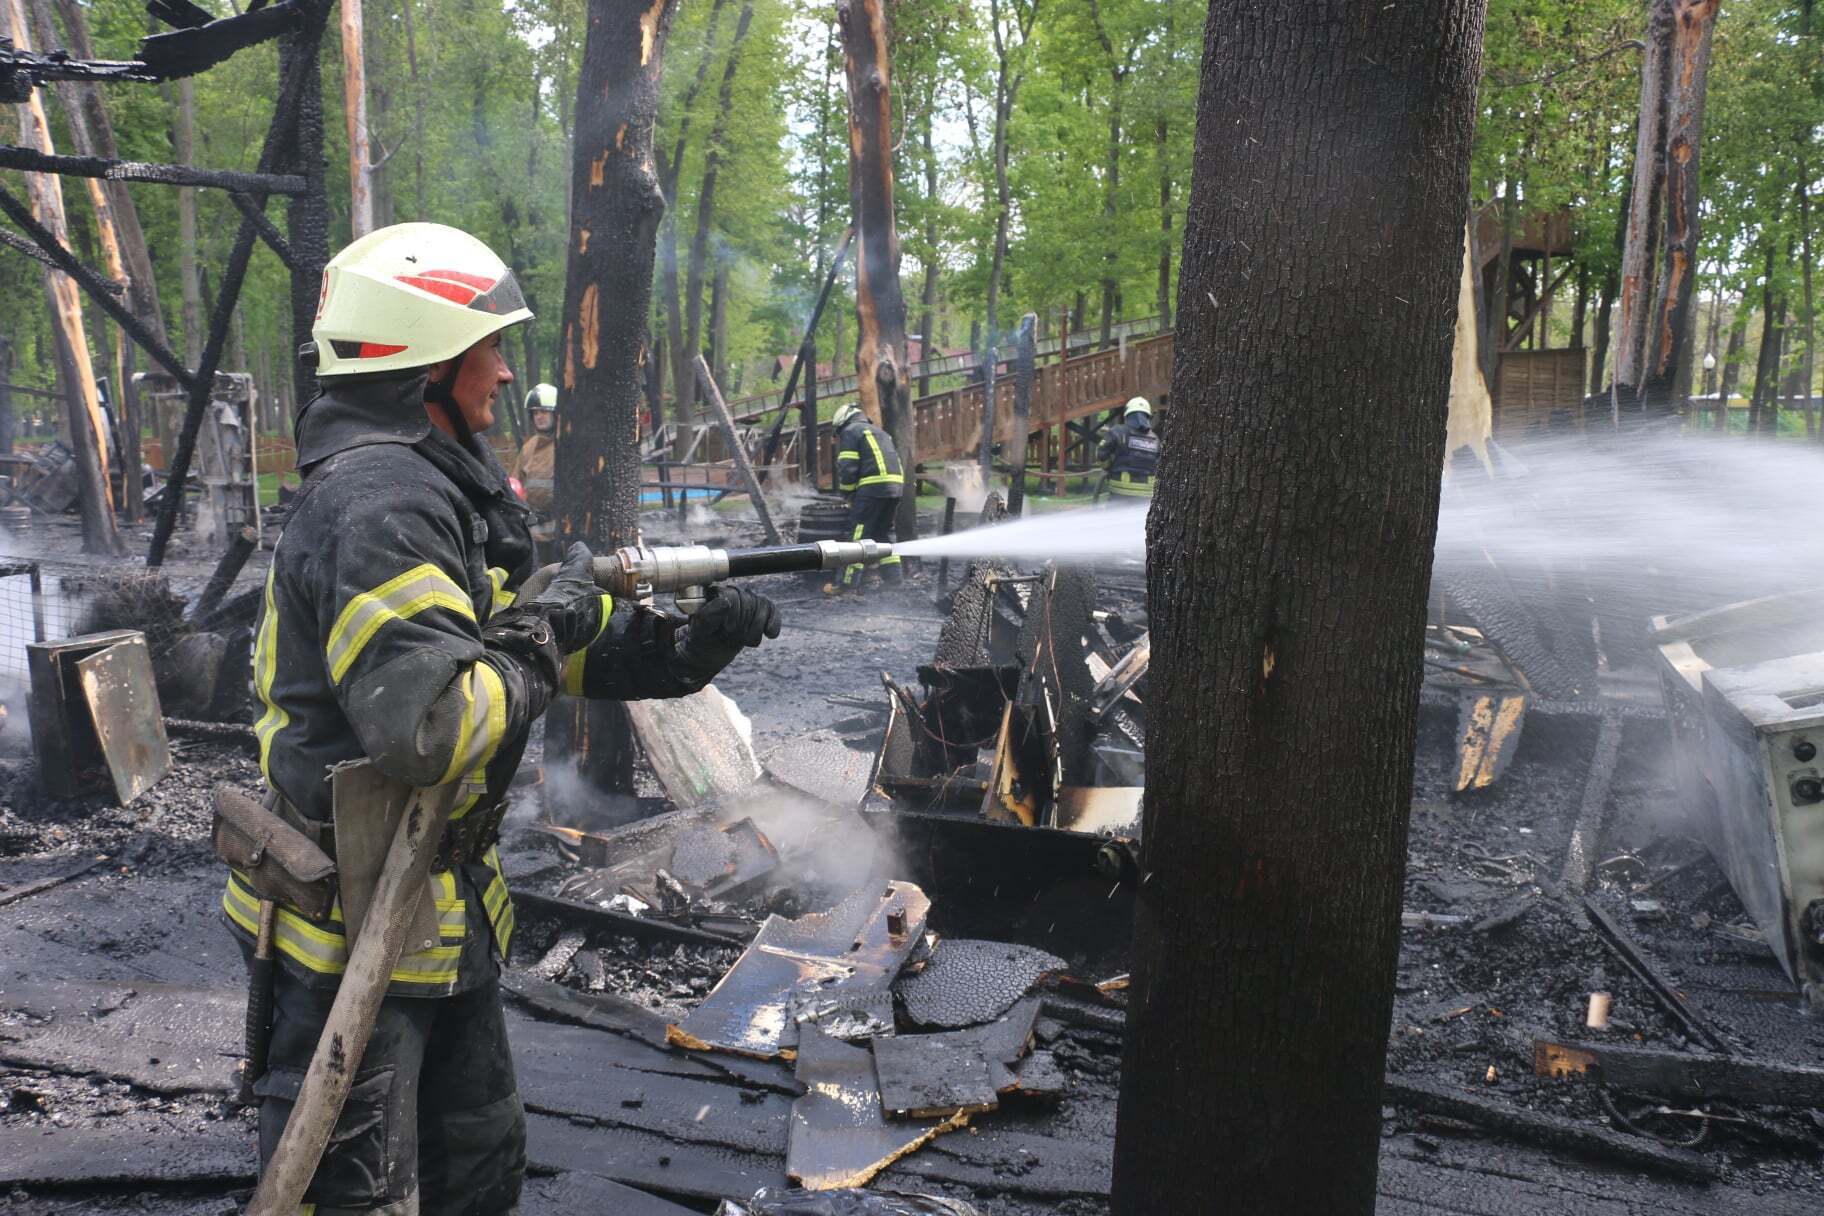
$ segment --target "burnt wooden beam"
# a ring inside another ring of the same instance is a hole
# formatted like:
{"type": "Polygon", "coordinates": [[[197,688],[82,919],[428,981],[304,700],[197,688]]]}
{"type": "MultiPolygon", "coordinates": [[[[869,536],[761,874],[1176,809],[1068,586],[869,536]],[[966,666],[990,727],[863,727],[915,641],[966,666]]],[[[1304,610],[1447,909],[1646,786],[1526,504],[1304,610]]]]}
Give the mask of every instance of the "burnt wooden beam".
{"type": "Polygon", "coordinates": [[[1648,987],[1662,1008],[1678,1022],[1689,1036],[1704,1043],[1722,1056],[1732,1055],[1731,1047],[1684,999],[1669,982],[1662,977],[1623,929],[1592,898],[1586,897],[1580,902],[1602,941],[1630,971],[1648,987]]]}
{"type": "Polygon", "coordinates": [[[261,201],[246,193],[239,191],[229,191],[229,198],[247,219],[253,223],[259,236],[289,270],[297,272],[300,266],[285,236],[265,213],[261,201]]]}
{"type": "Polygon", "coordinates": [[[70,277],[131,337],[177,380],[188,388],[195,380],[179,358],[154,335],[121,303],[117,292],[118,286],[82,264],[45,228],[35,219],[26,205],[0,185],[0,209],[32,238],[55,266],[70,277]]]}
{"type": "Polygon", "coordinates": [[[640,940],[744,948],[747,943],[742,939],[649,916],[635,916],[560,897],[516,889],[510,893],[515,905],[521,909],[569,923],[640,940]]]}
{"type": "Polygon", "coordinates": [[[230,58],[235,52],[286,34],[306,20],[310,0],[280,0],[275,4],[192,28],[180,29],[143,38],[138,49],[140,61],[155,79],[165,80],[194,75],[230,58]]]}
{"type": "Polygon", "coordinates": [[[855,228],[852,224],[846,227],[835,249],[829,268],[810,317],[805,327],[803,338],[780,400],[779,411],[769,431],[761,462],[765,467],[772,464],[787,416],[808,357],[810,361],[810,376],[815,378],[815,350],[814,335],[855,234],[855,228]]]}
{"type": "Polygon", "coordinates": [[[1551,300],[1555,292],[1575,266],[1575,262],[1567,262],[1562,270],[1534,297],[1529,299],[1520,316],[1516,319],[1512,330],[1504,339],[1501,348],[1503,354],[1514,352],[1526,336],[1535,317],[1541,308],[1551,300]]]}
{"type": "Polygon", "coordinates": [[[1535,1042],[1535,1072],[1541,1076],[1559,1077],[1593,1073],[1613,1088],[1680,1101],[1724,1100],[1751,1104],[1804,1108],[1824,1108],[1824,1070],[1790,1063],[1593,1042],[1561,1042],[1537,1038],[1535,1042]]]}
{"type": "Polygon", "coordinates": [[[731,459],[752,501],[769,545],[781,545],[782,539],[772,519],[754,469],[748,457],[725,401],[703,356],[698,353],[693,362],[695,376],[728,445],[731,459]]]}
{"type": "MultiPolygon", "coordinates": [[[[8,230],[0,229],[0,243],[5,245],[53,269],[57,268],[56,262],[33,242],[8,230]]],[[[116,291],[125,290],[118,284],[112,284],[116,291]]]]}
{"type": "Polygon", "coordinates": [[[301,175],[252,173],[156,163],[126,161],[97,156],[42,153],[30,148],[0,144],[0,168],[108,180],[134,181],[175,186],[204,187],[240,191],[259,191],[290,195],[302,194],[306,188],[306,180],[301,175]]]}
{"type": "Polygon", "coordinates": [[[1383,1101],[1417,1112],[1465,1121],[1500,1134],[1553,1149],[1605,1159],[1661,1175],[1703,1182],[1713,1181],[1720,1173],[1712,1161],[1694,1152],[1670,1147],[1559,1117],[1515,1107],[1455,1088],[1427,1081],[1390,1077],[1384,1082],[1383,1101]]]}

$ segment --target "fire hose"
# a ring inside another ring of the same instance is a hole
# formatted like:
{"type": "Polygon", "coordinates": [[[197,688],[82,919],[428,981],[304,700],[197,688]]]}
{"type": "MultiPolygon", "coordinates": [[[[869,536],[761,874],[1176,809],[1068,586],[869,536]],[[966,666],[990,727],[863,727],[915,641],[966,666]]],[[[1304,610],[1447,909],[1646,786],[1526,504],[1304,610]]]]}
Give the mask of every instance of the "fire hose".
{"type": "MultiPolygon", "coordinates": [[[[761,575],[839,569],[853,565],[876,565],[893,554],[892,545],[871,540],[825,541],[743,549],[721,549],[702,546],[628,546],[594,559],[593,578],[598,587],[621,599],[644,599],[661,592],[671,592],[680,611],[689,615],[703,604],[710,586],[729,579],[761,575]]],[[[534,573],[519,590],[521,597],[536,595],[548,585],[558,569],[554,564],[534,573]]]]}

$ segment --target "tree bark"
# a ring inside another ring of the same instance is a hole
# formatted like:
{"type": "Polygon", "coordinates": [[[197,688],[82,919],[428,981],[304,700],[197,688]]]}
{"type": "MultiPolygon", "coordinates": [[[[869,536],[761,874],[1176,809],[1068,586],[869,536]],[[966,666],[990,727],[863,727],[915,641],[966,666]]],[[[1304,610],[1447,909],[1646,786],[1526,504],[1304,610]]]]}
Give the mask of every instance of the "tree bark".
{"type": "Polygon", "coordinates": [[[1664,252],[1645,387],[1649,407],[1667,413],[1689,402],[1692,305],[1700,234],[1700,155],[1707,80],[1719,0],[1674,0],[1674,35],[1664,117],[1665,215],[1664,252]]]}
{"type": "Polygon", "coordinates": [[[712,374],[711,380],[719,386],[727,383],[726,353],[727,343],[727,293],[729,289],[729,267],[726,258],[718,256],[712,278],[709,329],[709,354],[708,359],[712,374]]]}
{"type": "Polygon", "coordinates": [[[1030,401],[1036,370],[1036,314],[1028,313],[1023,316],[1016,337],[1016,347],[1011,368],[1013,383],[1013,430],[1006,459],[1011,473],[1007,505],[1009,513],[1017,517],[1023,513],[1030,417],[1030,401]]]}
{"type": "MultiPolygon", "coordinates": [[[[716,112],[705,148],[702,177],[695,208],[695,230],[691,246],[685,288],[686,340],[691,366],[704,347],[703,314],[705,279],[715,212],[718,180],[733,104],[733,90],[740,63],[742,50],[753,16],[752,0],[741,9],[718,91],[716,112]]],[[[695,383],[694,369],[686,382],[695,383]]]]}
{"type": "Polygon", "coordinates": [[[1647,340],[1652,298],[1652,270],[1660,220],[1662,193],[1665,182],[1665,143],[1666,97],[1673,68],[1674,0],[1652,0],[1641,73],[1641,91],[1634,167],[1620,282],[1620,331],[1615,350],[1615,385],[1637,390],[1643,385],[1647,358],[1647,340]]]}
{"type": "Polygon", "coordinates": [[[1501,237],[1494,269],[1492,288],[1487,297],[1486,335],[1481,349],[1484,377],[1493,399],[1499,405],[1499,362],[1506,343],[1512,272],[1513,233],[1517,223],[1513,180],[1505,178],[1500,203],[1501,237]]]}
{"type": "MultiPolygon", "coordinates": [[[[577,82],[569,244],[560,358],[564,410],[559,411],[555,465],[557,530],[561,542],[583,541],[600,554],[639,541],[639,485],[638,438],[656,236],[666,202],[654,169],[654,130],[664,45],[673,14],[673,0],[589,0],[584,52],[577,82]]],[[[559,699],[547,715],[546,744],[550,764],[576,763],[578,799],[588,803],[604,792],[625,793],[632,788],[632,736],[624,708],[616,702],[559,699]]]]}
{"type": "MultiPolygon", "coordinates": [[[[85,330],[79,288],[67,275],[47,267],[42,274],[66,397],[66,416],[78,469],[83,543],[85,553],[113,556],[120,552],[109,482],[106,425],[102,415],[85,330]]],[[[34,216],[66,249],[70,244],[60,178],[49,174],[27,173],[26,182],[34,216]]],[[[20,144],[47,155],[56,152],[40,93],[35,90],[17,108],[20,144]]],[[[35,42],[22,0],[6,0],[5,14],[15,48],[30,53],[35,42]]]]}
{"type": "Polygon", "coordinates": [[[10,455],[13,451],[15,427],[11,390],[13,363],[13,347],[9,337],[0,333],[0,455],[10,455]]]}
{"type": "Polygon", "coordinates": [[[1762,302],[1762,332],[1757,358],[1755,381],[1749,404],[1749,429],[1751,433],[1770,432],[1776,428],[1768,420],[1769,399],[1777,411],[1777,376],[1780,333],[1783,322],[1775,313],[1783,311],[1783,305],[1776,305],[1774,286],[1774,248],[1770,241],[1765,245],[1762,302]]]}
{"type": "Polygon", "coordinates": [[[849,106],[851,200],[856,230],[856,266],[858,404],[869,418],[886,429],[897,447],[908,485],[897,506],[897,537],[901,542],[916,538],[917,455],[908,371],[905,301],[900,280],[901,251],[895,216],[889,46],[884,0],[838,0],[837,11],[843,44],[849,106]]]}
{"type": "Polygon", "coordinates": [[[1172,779],[1148,783],[1111,1208],[1117,1216],[1186,1212],[1373,1213],[1381,1137],[1380,1094],[1397,956],[1425,610],[1435,532],[1482,25],[1480,0],[1431,0],[1363,13],[1343,0],[1281,0],[1210,10],[1178,303],[1172,430],[1197,439],[1166,445],[1147,531],[1155,672],[1148,713],[1148,765],[1172,779]],[[1312,764],[1311,739],[1323,739],[1323,763],[1312,764]]]}
{"type": "Polygon", "coordinates": [[[351,236],[357,240],[374,229],[373,178],[368,133],[362,0],[339,0],[345,98],[344,108],[349,162],[351,236]]]}
{"type": "Polygon", "coordinates": [[[1726,429],[1728,403],[1738,387],[1741,367],[1740,359],[1745,343],[1746,330],[1750,312],[1745,295],[1736,304],[1724,351],[1718,388],[1719,398],[1719,414],[1718,429],[1726,429]]]}

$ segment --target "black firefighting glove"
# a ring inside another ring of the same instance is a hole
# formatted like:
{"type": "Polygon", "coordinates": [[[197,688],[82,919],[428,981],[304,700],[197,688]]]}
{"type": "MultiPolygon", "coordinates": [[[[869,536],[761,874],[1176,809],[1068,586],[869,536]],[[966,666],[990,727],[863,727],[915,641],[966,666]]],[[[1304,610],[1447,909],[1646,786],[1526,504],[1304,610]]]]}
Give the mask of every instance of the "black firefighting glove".
{"type": "Polygon", "coordinates": [[[777,606],[763,595],[737,587],[718,585],[709,588],[707,601],[674,635],[675,666],[694,682],[708,682],[745,648],[759,646],[763,638],[777,638],[781,630],[781,617],[777,606]]]}
{"type": "Polygon", "coordinates": [[[539,684],[536,700],[540,710],[557,688],[565,656],[588,645],[599,634],[607,601],[592,579],[593,556],[586,544],[573,543],[556,575],[543,590],[491,616],[482,633],[484,645],[495,658],[507,658],[526,669],[528,685],[539,684]]]}

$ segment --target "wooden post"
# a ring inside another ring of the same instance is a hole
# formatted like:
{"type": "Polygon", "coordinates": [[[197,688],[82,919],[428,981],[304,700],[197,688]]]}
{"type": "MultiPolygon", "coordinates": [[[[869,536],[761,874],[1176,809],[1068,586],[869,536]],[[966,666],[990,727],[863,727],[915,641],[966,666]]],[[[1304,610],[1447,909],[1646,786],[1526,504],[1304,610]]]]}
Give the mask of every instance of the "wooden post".
{"type": "Polygon", "coordinates": [[[1023,316],[1016,340],[1016,351],[1012,368],[1014,388],[1013,413],[1013,433],[1008,453],[1011,478],[1008,500],[1008,512],[1016,517],[1022,514],[1025,489],[1027,448],[1030,420],[1030,408],[1036,360],[1036,315],[1029,312],[1023,316]]]}
{"type": "Polygon", "coordinates": [[[820,487],[818,406],[817,397],[816,348],[814,336],[807,336],[801,348],[799,357],[803,367],[804,390],[800,414],[801,484],[814,491],[820,487]]]}
{"type": "MultiPolygon", "coordinates": [[[[560,542],[584,541],[600,554],[639,541],[639,423],[656,234],[666,205],[654,167],[653,138],[664,47],[673,12],[673,0],[589,0],[583,56],[576,84],[568,262],[558,363],[564,408],[558,416],[555,473],[556,526],[560,542]]],[[[627,714],[619,702],[558,699],[546,717],[547,762],[576,764],[578,806],[550,805],[555,815],[578,809],[605,793],[631,791],[633,740],[627,714]]]]}
{"type": "Polygon", "coordinates": [[[732,415],[704,357],[699,353],[692,364],[700,388],[720,428],[732,461],[750,496],[769,545],[782,544],[780,535],[773,522],[759,483],[735,425],[732,415]]]}
{"type": "Polygon", "coordinates": [[[856,259],[858,338],[856,358],[859,404],[868,418],[886,429],[897,447],[909,488],[899,501],[895,536],[902,542],[916,537],[916,439],[908,376],[906,307],[899,276],[901,253],[895,218],[889,46],[883,0],[838,0],[837,13],[843,41],[849,101],[851,199],[859,247],[856,259]]]}

